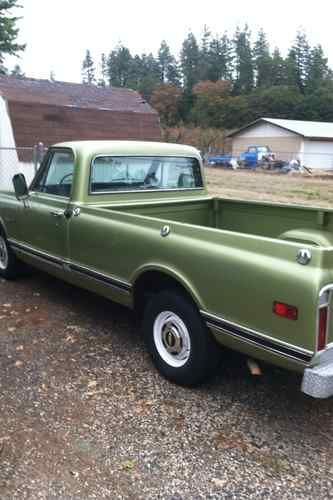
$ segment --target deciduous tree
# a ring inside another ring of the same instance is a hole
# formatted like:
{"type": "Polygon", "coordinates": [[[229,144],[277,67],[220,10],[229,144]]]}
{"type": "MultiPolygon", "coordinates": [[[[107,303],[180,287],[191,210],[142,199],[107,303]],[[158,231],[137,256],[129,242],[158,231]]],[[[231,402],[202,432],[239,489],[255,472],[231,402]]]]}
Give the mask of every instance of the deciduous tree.
{"type": "Polygon", "coordinates": [[[167,84],[162,84],[155,88],[153,92],[152,91],[151,102],[152,106],[159,112],[162,123],[171,126],[176,125],[180,118],[179,111],[179,106],[182,95],[182,91],[176,86],[172,84],[166,83],[167,84]]]}

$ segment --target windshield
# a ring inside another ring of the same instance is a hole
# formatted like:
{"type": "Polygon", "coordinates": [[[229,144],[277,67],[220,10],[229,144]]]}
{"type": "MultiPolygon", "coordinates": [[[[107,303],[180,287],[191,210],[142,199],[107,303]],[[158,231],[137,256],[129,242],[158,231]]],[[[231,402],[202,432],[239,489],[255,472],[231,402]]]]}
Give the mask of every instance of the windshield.
{"type": "Polygon", "coordinates": [[[270,149],[266,146],[261,146],[257,148],[258,150],[258,152],[262,152],[265,153],[270,152],[270,149]]]}
{"type": "Polygon", "coordinates": [[[203,187],[200,165],[197,159],[193,158],[161,157],[124,157],[98,156],[93,160],[91,168],[90,191],[92,193],[119,191],[159,189],[163,190],[178,189],[194,189],[203,187]]]}

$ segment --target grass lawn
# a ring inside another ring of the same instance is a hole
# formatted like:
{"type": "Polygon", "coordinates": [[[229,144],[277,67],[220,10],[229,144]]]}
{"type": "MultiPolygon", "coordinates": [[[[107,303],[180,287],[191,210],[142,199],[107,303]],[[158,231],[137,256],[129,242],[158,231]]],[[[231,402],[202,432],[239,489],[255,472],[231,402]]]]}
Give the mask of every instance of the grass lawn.
{"type": "Polygon", "coordinates": [[[333,176],[329,174],[308,176],[299,174],[284,174],[231,170],[219,168],[206,167],[205,170],[209,193],[212,195],[217,195],[222,197],[251,200],[259,200],[297,204],[302,204],[333,208],[333,176]]]}

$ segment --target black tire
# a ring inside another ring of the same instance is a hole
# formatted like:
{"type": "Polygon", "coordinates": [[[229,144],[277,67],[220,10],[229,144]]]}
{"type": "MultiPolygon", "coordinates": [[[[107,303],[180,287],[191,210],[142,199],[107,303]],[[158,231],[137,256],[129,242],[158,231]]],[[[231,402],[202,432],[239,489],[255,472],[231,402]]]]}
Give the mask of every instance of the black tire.
{"type": "Polygon", "coordinates": [[[20,263],[12,250],[9,245],[6,237],[3,231],[0,230],[0,277],[8,280],[15,279],[20,273],[22,268],[20,263]]]}
{"type": "Polygon", "coordinates": [[[143,330],[146,343],[155,365],[159,372],[167,379],[180,385],[193,386],[200,384],[215,374],[220,357],[220,350],[204,323],[196,306],[186,295],[178,291],[169,290],[163,291],[152,297],[145,309],[143,320],[143,330]],[[171,349],[175,346],[184,351],[178,354],[166,353],[167,349],[171,349]],[[185,335],[185,341],[178,342],[178,335],[185,335]],[[185,349],[185,344],[189,345],[188,336],[190,340],[190,349],[185,349]],[[173,366],[172,363],[184,363],[180,366],[173,366]],[[173,318],[170,323],[167,318],[173,318]],[[182,330],[184,324],[187,330],[182,330]],[[184,359],[178,359],[179,355],[184,359]],[[164,328],[159,327],[164,324],[164,328]],[[168,312],[172,314],[167,316],[168,312]]]}

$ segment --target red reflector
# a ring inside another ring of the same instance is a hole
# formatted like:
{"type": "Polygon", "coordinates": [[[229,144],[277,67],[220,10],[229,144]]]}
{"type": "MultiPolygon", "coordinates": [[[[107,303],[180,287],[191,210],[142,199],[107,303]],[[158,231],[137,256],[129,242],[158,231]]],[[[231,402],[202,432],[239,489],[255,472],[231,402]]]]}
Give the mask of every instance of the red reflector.
{"type": "Polygon", "coordinates": [[[274,302],[273,305],[273,312],[279,316],[284,317],[291,320],[297,320],[298,316],[298,309],[294,306],[279,302],[274,302]]]}
{"type": "Polygon", "coordinates": [[[318,331],[317,350],[319,351],[325,348],[326,344],[327,323],[328,315],[328,309],[327,307],[323,307],[319,309],[319,326],[318,331]]]}

